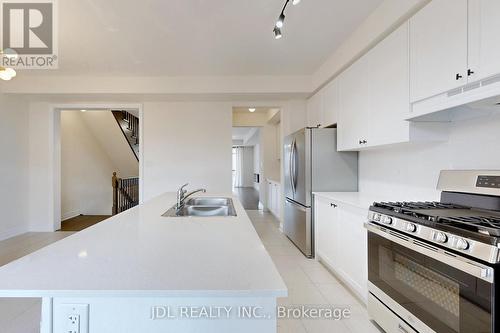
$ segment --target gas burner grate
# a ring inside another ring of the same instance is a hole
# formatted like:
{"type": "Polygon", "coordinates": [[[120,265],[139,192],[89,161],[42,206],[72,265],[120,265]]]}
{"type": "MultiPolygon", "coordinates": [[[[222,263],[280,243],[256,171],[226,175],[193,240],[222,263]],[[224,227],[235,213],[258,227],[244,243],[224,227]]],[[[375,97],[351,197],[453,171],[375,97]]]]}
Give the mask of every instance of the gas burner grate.
{"type": "Polygon", "coordinates": [[[441,222],[455,224],[459,224],[464,225],[475,228],[479,232],[494,236],[500,236],[500,217],[496,216],[468,216],[466,217],[443,217],[438,220],[441,222]]]}
{"type": "Polygon", "coordinates": [[[374,206],[396,212],[396,213],[400,213],[429,220],[434,220],[438,217],[428,215],[421,213],[417,213],[413,210],[440,209],[470,209],[467,207],[452,204],[437,202],[382,202],[380,203],[374,203],[374,206]]]}
{"type": "Polygon", "coordinates": [[[374,207],[378,207],[393,210],[395,211],[407,209],[468,209],[468,207],[461,206],[453,204],[444,203],[436,202],[432,202],[386,202],[374,203],[374,207]]]}

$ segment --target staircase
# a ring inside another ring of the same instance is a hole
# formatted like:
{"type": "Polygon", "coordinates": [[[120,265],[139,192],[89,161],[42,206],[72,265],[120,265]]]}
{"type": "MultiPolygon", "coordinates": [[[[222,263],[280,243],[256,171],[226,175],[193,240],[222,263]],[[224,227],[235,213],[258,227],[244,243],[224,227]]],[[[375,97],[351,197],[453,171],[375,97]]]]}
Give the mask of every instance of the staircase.
{"type": "Polygon", "coordinates": [[[123,110],[113,110],[112,113],[116,120],[120,128],[135,156],[138,162],[139,160],[139,118],[128,112],[123,110]]]}
{"type": "Polygon", "coordinates": [[[139,203],[139,177],[125,178],[119,178],[115,171],[112,178],[113,194],[113,201],[112,214],[115,215],[127,210],[138,205],[139,203]]]}

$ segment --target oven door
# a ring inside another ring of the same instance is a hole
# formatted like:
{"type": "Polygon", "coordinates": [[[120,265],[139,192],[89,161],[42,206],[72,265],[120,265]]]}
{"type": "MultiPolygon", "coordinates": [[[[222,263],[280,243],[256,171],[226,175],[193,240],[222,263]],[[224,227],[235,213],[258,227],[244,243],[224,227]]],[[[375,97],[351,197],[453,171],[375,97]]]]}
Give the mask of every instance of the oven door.
{"type": "Polygon", "coordinates": [[[366,226],[368,230],[368,245],[369,283],[372,287],[371,293],[382,302],[385,297],[395,305],[385,304],[408,324],[418,331],[432,331],[442,333],[494,333],[493,314],[494,295],[493,280],[494,269],[452,254],[428,244],[370,222],[366,226]]]}

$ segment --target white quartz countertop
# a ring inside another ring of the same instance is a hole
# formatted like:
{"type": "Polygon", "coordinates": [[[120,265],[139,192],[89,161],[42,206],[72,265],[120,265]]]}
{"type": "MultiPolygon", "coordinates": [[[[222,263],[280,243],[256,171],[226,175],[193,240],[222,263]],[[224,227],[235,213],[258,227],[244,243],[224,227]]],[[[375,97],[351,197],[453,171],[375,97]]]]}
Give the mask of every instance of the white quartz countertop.
{"type": "MultiPolygon", "coordinates": [[[[0,268],[0,297],[71,297],[75,296],[102,297],[126,296],[135,297],[164,297],[261,296],[279,297],[288,295],[286,286],[239,201],[233,197],[237,217],[195,217],[169,218],[160,216],[175,203],[175,193],[167,193],[136,207],[46,247],[0,268]]],[[[206,196],[233,196],[212,194],[206,196]]]]}
{"type": "Polygon", "coordinates": [[[314,192],[314,195],[328,199],[340,202],[356,207],[366,209],[368,210],[371,205],[375,202],[405,201],[424,201],[430,198],[424,199],[414,196],[408,195],[405,197],[400,197],[402,196],[397,194],[391,195],[383,195],[370,193],[358,192],[314,192]]]}

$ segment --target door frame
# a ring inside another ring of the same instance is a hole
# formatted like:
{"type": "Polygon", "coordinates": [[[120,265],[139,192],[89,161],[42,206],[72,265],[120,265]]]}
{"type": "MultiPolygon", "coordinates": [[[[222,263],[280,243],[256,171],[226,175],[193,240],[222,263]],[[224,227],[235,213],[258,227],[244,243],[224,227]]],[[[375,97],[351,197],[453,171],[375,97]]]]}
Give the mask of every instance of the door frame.
{"type": "Polygon", "coordinates": [[[143,119],[144,121],[143,105],[138,103],[65,103],[61,104],[49,104],[50,110],[52,128],[51,133],[52,138],[49,143],[49,148],[52,156],[49,167],[52,176],[51,189],[49,189],[49,198],[52,202],[52,209],[51,215],[53,231],[61,229],[61,111],[66,110],[104,110],[108,109],[127,110],[133,109],[139,111],[139,143],[140,147],[139,152],[139,203],[143,203],[144,183],[143,179],[144,173],[144,151],[143,146],[144,142],[143,119]]]}

